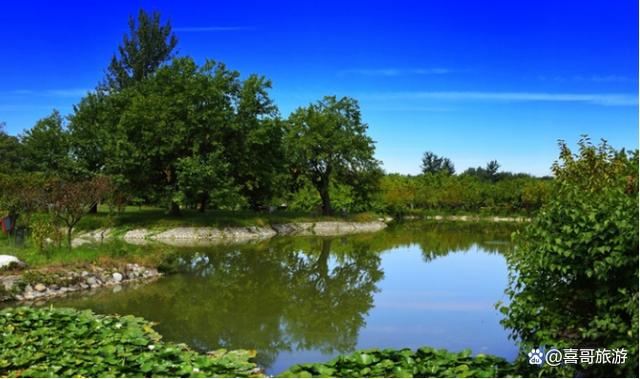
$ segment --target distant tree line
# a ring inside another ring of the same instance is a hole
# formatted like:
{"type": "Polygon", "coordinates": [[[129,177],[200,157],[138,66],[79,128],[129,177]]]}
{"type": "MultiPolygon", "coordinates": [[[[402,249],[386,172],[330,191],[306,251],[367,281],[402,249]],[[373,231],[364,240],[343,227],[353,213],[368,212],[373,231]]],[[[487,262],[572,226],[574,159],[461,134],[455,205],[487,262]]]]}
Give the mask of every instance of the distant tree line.
{"type": "Polygon", "coordinates": [[[432,152],[424,152],[421,175],[412,175],[390,174],[383,177],[380,184],[381,189],[378,204],[387,213],[402,214],[419,210],[428,210],[448,212],[459,211],[502,213],[522,212],[527,213],[537,210],[550,196],[553,180],[549,177],[540,178],[521,173],[517,174],[499,171],[500,164],[493,159],[484,167],[470,168],[456,176],[454,166],[450,159],[439,156],[432,152]]]}
{"type": "Polygon", "coordinates": [[[176,55],[177,39],[168,22],[163,24],[158,13],[141,12],[129,19],[129,29],[107,68],[105,78],[76,105],[72,113],[65,117],[55,110],[17,138],[0,131],[0,172],[19,178],[16,173],[34,174],[67,182],[87,182],[99,177],[106,177],[125,203],[162,205],[172,214],[179,214],[182,209],[264,209],[285,204],[291,208],[327,214],[370,211],[401,213],[418,209],[467,210],[536,210],[547,196],[549,180],[499,171],[499,164],[494,160],[483,168],[469,169],[458,176],[450,159],[426,151],[422,161],[422,174],[417,176],[384,174],[374,156],[374,142],[369,136],[356,99],[329,96],[295,111],[286,119],[282,118],[269,93],[272,81],[256,73],[244,77],[219,62],[208,60],[199,66],[191,57],[176,55]]]}

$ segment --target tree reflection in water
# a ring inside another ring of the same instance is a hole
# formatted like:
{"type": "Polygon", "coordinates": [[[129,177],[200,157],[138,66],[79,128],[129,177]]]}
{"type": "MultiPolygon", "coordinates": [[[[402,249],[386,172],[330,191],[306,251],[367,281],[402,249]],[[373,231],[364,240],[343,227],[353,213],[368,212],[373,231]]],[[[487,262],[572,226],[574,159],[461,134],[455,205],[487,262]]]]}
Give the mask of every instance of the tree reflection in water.
{"type": "Polygon", "coordinates": [[[499,241],[508,241],[512,227],[435,224],[414,222],[396,226],[378,233],[335,238],[300,237],[275,239],[257,244],[185,249],[180,250],[182,272],[130,291],[101,291],[90,297],[78,297],[53,301],[54,305],[88,308],[101,313],[134,314],[159,323],[156,328],[166,339],[185,343],[203,352],[220,348],[252,348],[258,351],[258,364],[269,368],[281,351],[318,350],[326,354],[349,352],[355,349],[359,333],[374,303],[373,298],[378,289],[377,284],[384,276],[381,263],[381,253],[402,246],[419,245],[426,262],[454,251],[466,251],[475,245],[488,252],[507,253],[511,245],[499,241]]]}

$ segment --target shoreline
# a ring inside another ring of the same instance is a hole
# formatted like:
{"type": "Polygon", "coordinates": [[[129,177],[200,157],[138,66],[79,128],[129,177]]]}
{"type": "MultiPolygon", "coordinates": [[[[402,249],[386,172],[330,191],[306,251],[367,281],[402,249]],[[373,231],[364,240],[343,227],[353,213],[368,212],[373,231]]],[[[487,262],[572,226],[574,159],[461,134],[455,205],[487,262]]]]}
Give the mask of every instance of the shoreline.
{"type": "Polygon", "coordinates": [[[265,226],[227,227],[187,226],[169,228],[164,230],[155,230],[141,227],[130,229],[117,236],[113,229],[107,228],[85,232],[76,236],[71,244],[75,247],[91,243],[100,243],[109,239],[119,239],[127,243],[135,245],[143,245],[157,242],[172,246],[193,246],[212,245],[230,243],[242,243],[267,240],[277,236],[341,236],[345,235],[376,232],[385,229],[393,219],[387,218],[374,221],[362,222],[340,221],[300,222],[295,223],[273,224],[265,226]]]}
{"type": "MultiPolygon", "coordinates": [[[[313,236],[326,237],[378,232],[388,227],[389,223],[403,220],[452,221],[525,222],[531,220],[523,217],[437,215],[433,216],[420,216],[410,215],[399,219],[383,218],[376,221],[361,222],[341,221],[326,221],[274,224],[266,226],[228,227],[221,228],[201,226],[175,227],[162,230],[154,230],[143,228],[135,228],[119,234],[114,229],[104,228],[83,232],[75,237],[73,241],[74,247],[89,244],[100,244],[107,241],[119,240],[134,245],[145,245],[158,244],[175,247],[197,246],[211,246],[225,244],[238,244],[265,241],[278,236],[313,236]]],[[[156,264],[145,266],[129,262],[123,262],[115,265],[98,266],[85,264],[78,266],[64,267],[46,266],[18,271],[0,273],[0,303],[12,301],[23,302],[38,301],[61,296],[71,293],[84,292],[103,287],[111,287],[134,282],[145,282],[157,279],[164,274],[159,272],[156,264]]]]}
{"type": "Polygon", "coordinates": [[[93,266],[89,267],[61,268],[56,269],[46,268],[28,270],[10,275],[0,275],[0,303],[15,301],[20,303],[45,300],[74,293],[85,292],[96,289],[116,286],[138,282],[148,282],[156,279],[164,275],[155,268],[151,268],[131,263],[127,263],[118,266],[104,267],[93,266]]]}

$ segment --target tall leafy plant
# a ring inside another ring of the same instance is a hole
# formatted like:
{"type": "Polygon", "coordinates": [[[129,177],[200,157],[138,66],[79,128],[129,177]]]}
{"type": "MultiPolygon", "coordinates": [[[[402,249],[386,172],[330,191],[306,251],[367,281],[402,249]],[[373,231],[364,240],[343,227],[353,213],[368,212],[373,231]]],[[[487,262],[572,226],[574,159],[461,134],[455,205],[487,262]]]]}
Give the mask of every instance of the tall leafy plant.
{"type": "Polygon", "coordinates": [[[604,141],[596,147],[585,137],[579,141],[579,151],[575,155],[564,142],[560,143],[560,158],[552,167],[556,180],[556,188],[549,201],[525,229],[514,235],[518,247],[507,257],[510,269],[509,306],[500,308],[506,317],[502,323],[512,330],[512,337],[521,341],[524,354],[530,348],[541,346],[563,348],[624,348],[628,350],[626,365],[599,365],[565,366],[562,372],[545,365],[542,375],[570,374],[574,368],[581,375],[595,376],[610,375],[634,376],[638,371],[638,152],[616,151],[604,141]]]}

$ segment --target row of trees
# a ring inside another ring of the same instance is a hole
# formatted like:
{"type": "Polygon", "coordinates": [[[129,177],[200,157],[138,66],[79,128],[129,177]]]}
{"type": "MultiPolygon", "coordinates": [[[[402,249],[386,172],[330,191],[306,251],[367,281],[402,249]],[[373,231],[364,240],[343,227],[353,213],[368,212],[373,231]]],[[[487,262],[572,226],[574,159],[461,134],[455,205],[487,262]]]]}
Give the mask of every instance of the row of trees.
{"type": "Polygon", "coordinates": [[[131,201],[166,206],[171,213],[178,214],[181,207],[229,209],[250,208],[256,210],[283,203],[302,210],[321,210],[323,214],[372,210],[400,213],[417,209],[507,210],[536,210],[548,195],[548,181],[501,172],[496,161],[489,162],[485,168],[473,168],[457,175],[450,159],[426,151],[422,164],[423,174],[418,176],[384,175],[374,155],[374,143],[368,135],[356,99],[328,97],[297,110],[284,120],[269,95],[272,82],[263,76],[253,74],[243,79],[223,64],[209,60],[199,66],[191,57],[176,57],[175,49],[178,43],[169,23],[162,23],[159,14],[141,12],[129,21],[130,30],[114,55],[103,80],[76,105],[72,114],[65,117],[55,110],[17,138],[0,131],[0,173],[38,173],[67,181],[82,182],[100,176],[110,176],[115,187],[131,201]]]}
{"type": "Polygon", "coordinates": [[[141,11],[137,19],[130,18],[130,29],[108,67],[106,78],[74,107],[73,113],[66,119],[57,111],[37,122],[35,126],[18,138],[2,134],[0,139],[4,172],[38,172],[72,181],[87,180],[97,175],[111,176],[119,190],[143,202],[166,205],[172,213],[179,213],[181,206],[196,207],[203,211],[208,207],[235,209],[247,207],[259,209],[305,186],[313,187],[321,200],[323,214],[332,213],[330,186],[339,185],[354,187],[379,173],[379,162],[374,159],[374,142],[366,135],[367,125],[362,122],[358,102],[349,98],[326,97],[316,103],[298,109],[285,121],[269,96],[270,80],[255,73],[244,79],[221,63],[209,60],[199,66],[191,57],[176,57],[174,53],[177,41],[169,23],[162,24],[159,15],[141,11]]]}
{"type": "Polygon", "coordinates": [[[504,213],[523,212],[528,213],[536,210],[550,197],[553,181],[548,177],[539,178],[524,174],[515,174],[508,172],[500,172],[498,161],[489,161],[485,167],[471,168],[456,176],[453,164],[448,158],[440,157],[431,152],[426,152],[423,159],[422,174],[417,176],[396,174],[387,175],[382,178],[380,184],[381,189],[378,204],[387,213],[401,214],[417,210],[460,211],[504,213]]]}

